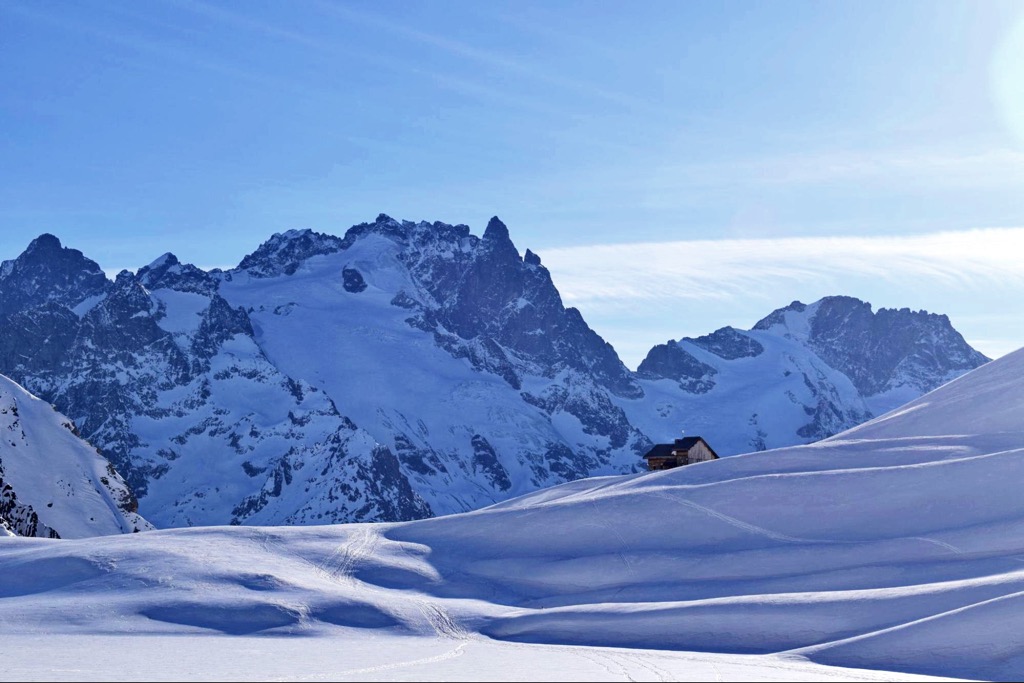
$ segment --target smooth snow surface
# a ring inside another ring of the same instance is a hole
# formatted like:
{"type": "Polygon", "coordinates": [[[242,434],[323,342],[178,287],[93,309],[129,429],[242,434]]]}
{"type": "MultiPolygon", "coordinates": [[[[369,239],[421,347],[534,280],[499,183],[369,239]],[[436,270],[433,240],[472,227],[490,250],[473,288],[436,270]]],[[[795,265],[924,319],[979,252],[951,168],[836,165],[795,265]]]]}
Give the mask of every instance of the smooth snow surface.
{"type": "Polygon", "coordinates": [[[20,653],[47,651],[45,658],[16,657],[4,660],[4,680],[104,681],[117,680],[180,681],[184,680],[359,681],[479,681],[484,680],[555,681],[915,681],[933,678],[816,665],[798,657],[753,656],[521,644],[475,638],[456,640],[435,637],[396,636],[337,629],[327,638],[277,638],[216,636],[76,636],[61,639],[55,650],[53,636],[5,636],[3,644],[20,653]]]}
{"type": "Polygon", "coordinates": [[[818,444],[730,458],[663,472],[573,482],[470,513],[407,523],[298,528],[203,528],[74,541],[0,538],[0,641],[6,668],[20,677],[163,676],[243,677],[268,661],[253,677],[508,678],[557,677],[576,679],[886,678],[884,673],[817,668],[808,662],[856,668],[975,678],[1018,679],[1024,670],[1024,529],[1024,357],[1024,350],[992,362],[890,414],[818,444]],[[173,634],[187,636],[189,655],[161,668],[173,634]],[[223,652],[247,653],[241,671],[229,671],[223,652]],[[74,676],[54,671],[70,658],[74,676]],[[122,647],[126,633],[144,635],[122,647]],[[164,653],[147,661],[140,651],[164,653]]]}

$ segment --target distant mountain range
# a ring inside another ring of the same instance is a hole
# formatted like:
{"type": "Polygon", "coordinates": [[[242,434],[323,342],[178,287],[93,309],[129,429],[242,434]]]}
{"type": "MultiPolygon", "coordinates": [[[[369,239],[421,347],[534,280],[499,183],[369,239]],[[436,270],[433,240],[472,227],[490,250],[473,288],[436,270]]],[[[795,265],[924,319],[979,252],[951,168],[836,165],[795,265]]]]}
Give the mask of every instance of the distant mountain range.
{"type": "Polygon", "coordinates": [[[848,297],[830,297],[809,305],[796,302],[769,315],[748,332],[726,327],[703,337],[660,343],[632,373],[575,308],[566,308],[539,257],[528,250],[521,256],[500,220],[493,218],[480,238],[463,225],[399,221],[383,215],[338,237],[305,230],[276,234],[230,271],[203,271],[167,253],[135,273],[124,271],[111,283],[96,263],[47,234],[35,239],[18,259],[0,264],[0,370],[71,417],[83,436],[105,454],[135,490],[144,516],[160,527],[217,524],[295,524],[410,519],[471,509],[579,477],[636,471],[649,445],[686,432],[703,435],[721,455],[816,441],[880,414],[986,362],[940,314],[881,309],[848,297]]]}

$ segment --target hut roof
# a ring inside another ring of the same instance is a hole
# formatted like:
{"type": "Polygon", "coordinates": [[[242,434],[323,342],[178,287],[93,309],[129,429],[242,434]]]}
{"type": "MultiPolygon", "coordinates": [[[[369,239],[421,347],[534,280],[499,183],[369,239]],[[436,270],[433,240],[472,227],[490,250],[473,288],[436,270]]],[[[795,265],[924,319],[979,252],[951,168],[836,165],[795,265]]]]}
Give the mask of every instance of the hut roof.
{"type": "Polygon", "coordinates": [[[672,457],[672,451],[676,449],[675,444],[655,444],[642,458],[663,457],[672,457]]]}
{"type": "Polygon", "coordinates": [[[688,451],[699,442],[703,442],[705,446],[714,456],[716,459],[720,457],[703,438],[699,436],[690,436],[677,439],[672,444],[656,444],[642,457],[645,459],[655,457],[672,457],[672,451],[678,450],[688,451]]]}

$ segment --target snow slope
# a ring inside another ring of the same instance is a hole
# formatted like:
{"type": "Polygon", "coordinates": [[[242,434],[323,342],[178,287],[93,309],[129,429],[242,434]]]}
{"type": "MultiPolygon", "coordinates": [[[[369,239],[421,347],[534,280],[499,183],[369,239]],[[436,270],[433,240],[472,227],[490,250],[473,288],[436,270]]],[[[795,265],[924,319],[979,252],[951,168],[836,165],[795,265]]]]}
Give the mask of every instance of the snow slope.
{"type": "Polygon", "coordinates": [[[80,439],[73,424],[47,403],[33,396],[8,378],[0,375],[0,534],[65,538],[79,538],[152,529],[148,522],[136,514],[137,504],[130,490],[108,461],[87,443],[80,439]]]}
{"type": "MultiPolygon", "coordinates": [[[[821,443],[729,458],[662,472],[575,481],[466,514],[404,523],[302,528],[219,528],[166,531],[70,542],[23,539],[0,540],[0,632],[10,636],[40,632],[75,634],[298,634],[359,641],[373,633],[388,654],[403,641],[419,647],[424,637],[451,644],[433,657],[446,662],[466,652],[477,651],[476,667],[508,665],[511,650],[490,650],[491,640],[571,649],[520,651],[527,672],[532,651],[590,656],[591,648],[621,647],[618,672],[650,663],[646,676],[665,678],[686,673],[670,655],[654,656],[645,650],[720,653],[727,667],[744,660],[769,667],[796,661],[946,676],[1016,679],[1024,672],[1024,609],[1024,499],[1018,493],[1024,470],[1024,349],[984,366],[892,413],[821,443]]],[[[508,677],[508,668],[490,669],[488,678],[508,677]]]]}

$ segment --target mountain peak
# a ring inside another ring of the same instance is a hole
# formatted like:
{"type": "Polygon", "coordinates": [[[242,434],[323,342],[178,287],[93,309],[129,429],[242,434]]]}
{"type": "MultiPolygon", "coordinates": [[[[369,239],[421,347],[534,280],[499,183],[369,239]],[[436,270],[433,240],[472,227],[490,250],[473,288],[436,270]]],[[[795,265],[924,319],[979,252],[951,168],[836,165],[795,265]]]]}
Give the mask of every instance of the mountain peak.
{"type": "Polygon", "coordinates": [[[791,312],[796,313],[804,313],[809,306],[796,299],[787,306],[775,310],[760,320],[753,326],[752,330],[768,330],[776,325],[785,324],[786,318],[786,314],[791,312]]]}
{"type": "Polygon", "coordinates": [[[493,216],[489,221],[484,232],[483,240],[510,240],[509,232],[507,227],[497,216],[493,216]]]}
{"type": "Polygon", "coordinates": [[[144,268],[151,271],[168,267],[172,267],[181,264],[179,260],[173,253],[167,252],[162,255],[149,264],[144,268]]]}
{"type": "Polygon", "coordinates": [[[236,270],[246,271],[253,277],[262,278],[293,274],[303,261],[314,256],[337,252],[344,248],[343,240],[335,236],[316,232],[309,229],[293,229],[282,233],[275,233],[252,253],[243,258],[236,270]]]}
{"type": "Polygon", "coordinates": [[[498,260],[508,265],[522,265],[522,259],[511,238],[507,226],[496,216],[490,219],[482,237],[481,245],[498,260]]]}
{"type": "Polygon", "coordinates": [[[215,277],[209,273],[191,264],[183,264],[173,253],[166,253],[150,264],[138,270],[136,275],[137,279],[148,290],[163,289],[169,289],[206,295],[211,295],[217,290],[217,282],[215,277]]]}
{"type": "Polygon", "coordinates": [[[71,307],[92,296],[103,293],[109,285],[104,273],[98,264],[85,257],[80,251],[64,247],[56,236],[46,233],[34,239],[22,254],[12,261],[6,261],[0,268],[0,276],[4,283],[4,289],[0,293],[0,316],[51,302],[71,307]]]}
{"type": "Polygon", "coordinates": [[[848,375],[862,395],[871,396],[905,386],[914,387],[921,392],[931,390],[956,375],[979,366],[989,359],[970,347],[945,316],[905,308],[872,310],[871,304],[853,297],[834,296],[824,298],[814,304],[815,309],[805,322],[808,343],[822,359],[848,375]]]}
{"type": "Polygon", "coordinates": [[[120,290],[130,288],[137,282],[136,277],[130,270],[122,269],[116,276],[114,281],[115,289],[120,290]]]}
{"type": "Polygon", "coordinates": [[[306,228],[302,229],[290,229],[283,232],[275,233],[271,236],[271,241],[276,240],[281,240],[288,241],[302,238],[302,237],[313,234],[313,230],[306,228]]]}
{"type": "Polygon", "coordinates": [[[58,237],[48,233],[43,233],[32,241],[26,249],[25,254],[52,254],[60,251],[64,248],[58,237]]]}
{"type": "Polygon", "coordinates": [[[853,308],[860,308],[865,307],[870,310],[872,307],[871,303],[852,296],[844,295],[829,295],[822,298],[815,303],[824,305],[839,306],[845,306],[853,308]]]}

